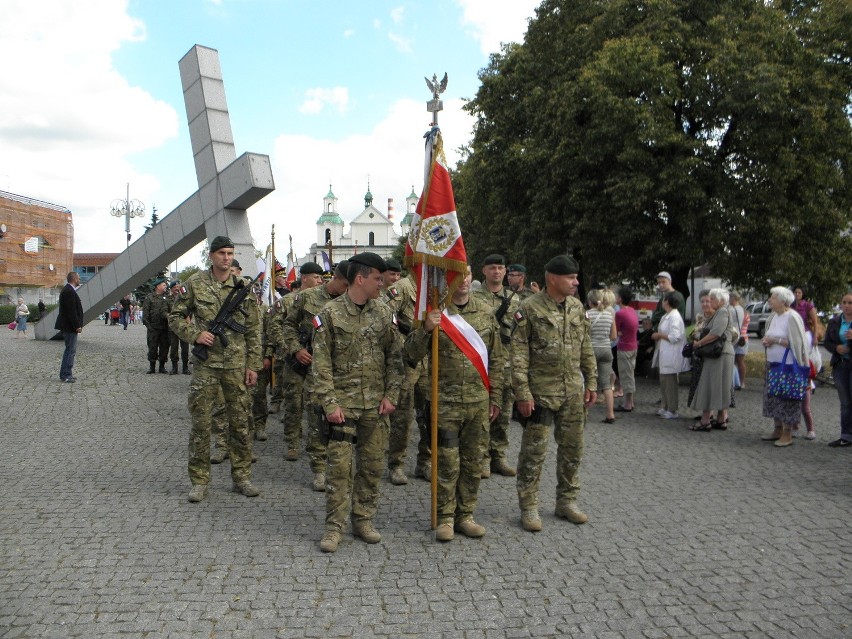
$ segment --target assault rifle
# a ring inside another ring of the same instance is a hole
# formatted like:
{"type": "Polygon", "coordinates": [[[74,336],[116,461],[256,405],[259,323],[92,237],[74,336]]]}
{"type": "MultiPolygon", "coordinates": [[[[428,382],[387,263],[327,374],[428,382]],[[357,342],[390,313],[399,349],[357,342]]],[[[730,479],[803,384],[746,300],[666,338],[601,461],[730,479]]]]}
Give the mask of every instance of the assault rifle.
{"type": "MultiPolygon", "coordinates": [[[[228,295],[219,311],[206,330],[219,338],[224,348],[228,346],[229,342],[225,333],[225,327],[239,334],[245,334],[248,330],[246,326],[237,322],[233,315],[238,311],[248,318],[248,314],[242,307],[242,303],[251,291],[254,284],[263,273],[259,273],[248,285],[243,278],[236,278],[236,283],[234,288],[228,295]]],[[[191,353],[200,361],[207,361],[209,346],[195,343],[191,353]]]]}

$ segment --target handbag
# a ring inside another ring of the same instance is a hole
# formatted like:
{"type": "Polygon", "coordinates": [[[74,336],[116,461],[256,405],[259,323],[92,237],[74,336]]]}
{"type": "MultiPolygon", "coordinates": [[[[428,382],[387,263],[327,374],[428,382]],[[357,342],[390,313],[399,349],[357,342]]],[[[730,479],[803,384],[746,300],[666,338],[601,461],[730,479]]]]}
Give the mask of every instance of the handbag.
{"type": "Polygon", "coordinates": [[[772,362],[769,367],[767,378],[767,395],[790,400],[801,401],[805,396],[809,380],[810,366],[801,366],[795,360],[791,363],[786,362],[790,350],[789,346],[785,351],[781,362],[772,362]]]}
{"type": "Polygon", "coordinates": [[[682,357],[687,358],[692,358],[694,354],[693,349],[693,343],[690,341],[685,343],[682,349],[681,353],[682,357]]]}
{"type": "Polygon", "coordinates": [[[693,347],[693,354],[697,357],[705,359],[718,359],[722,354],[726,337],[724,334],[716,340],[698,347],[693,347]]]}
{"type": "Polygon", "coordinates": [[[17,326],[17,322],[13,321],[6,326],[11,330],[14,330],[17,326]]]}

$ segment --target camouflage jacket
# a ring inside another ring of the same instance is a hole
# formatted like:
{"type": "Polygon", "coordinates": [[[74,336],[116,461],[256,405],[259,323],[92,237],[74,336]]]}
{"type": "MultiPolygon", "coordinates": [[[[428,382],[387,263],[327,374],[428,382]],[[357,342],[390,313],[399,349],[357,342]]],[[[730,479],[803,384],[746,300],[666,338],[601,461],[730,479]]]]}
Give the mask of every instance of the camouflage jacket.
{"type": "MultiPolygon", "coordinates": [[[[169,328],[190,345],[194,345],[200,334],[207,329],[215,318],[229,293],[233,290],[237,280],[232,275],[222,284],[213,275],[209,269],[194,274],[185,282],[180,296],[173,304],[169,317],[169,328]]],[[[248,328],[244,335],[226,328],[225,333],[228,340],[227,348],[223,347],[221,339],[217,338],[214,343],[208,350],[208,359],[202,363],[197,363],[211,368],[260,370],[262,366],[260,325],[256,302],[250,294],[242,303],[245,314],[237,312],[234,319],[248,328]]]]}
{"type": "Polygon", "coordinates": [[[313,321],[316,327],[313,338],[312,390],[318,404],[329,414],[337,409],[376,409],[385,396],[395,406],[398,402],[403,377],[402,342],[394,325],[391,310],[379,300],[369,300],[362,309],[352,302],[348,294],[343,294],[325,305],[313,321]]]}
{"type": "Polygon", "coordinates": [[[592,348],[588,321],[581,303],[576,298],[568,297],[562,306],[558,304],[543,290],[521,303],[515,314],[517,325],[512,337],[512,376],[515,395],[518,401],[526,401],[534,399],[546,408],[557,409],[567,397],[581,395],[585,389],[595,391],[597,387],[597,368],[595,356],[592,348]]]}
{"type": "Polygon", "coordinates": [[[403,335],[408,335],[411,331],[413,327],[416,298],[416,289],[414,284],[409,277],[399,279],[395,284],[383,290],[382,298],[396,316],[398,328],[403,335]]]}
{"type": "Polygon", "coordinates": [[[332,298],[324,284],[294,295],[283,319],[281,348],[285,356],[292,356],[311,342],[314,330],[313,319],[332,298]]]}
{"type": "MultiPolygon", "coordinates": [[[[490,396],[483,383],[480,375],[470,360],[443,331],[439,332],[438,342],[439,356],[438,381],[439,382],[439,402],[476,403],[490,398],[490,404],[501,406],[504,381],[504,351],[499,335],[499,329],[493,313],[487,304],[472,297],[461,310],[451,303],[448,307],[448,313],[461,315],[466,322],[472,326],[484,341],[488,351],[488,370],[490,386],[490,396]]],[[[404,344],[404,356],[407,361],[418,361],[428,355],[431,364],[431,335],[421,326],[409,334],[404,344]]]]}
{"type": "Polygon", "coordinates": [[[146,297],[143,303],[143,324],[151,329],[164,330],[168,328],[169,314],[171,305],[171,301],[167,295],[157,295],[152,293],[146,297]]]}
{"type": "Polygon", "coordinates": [[[290,293],[281,298],[276,301],[274,306],[269,311],[267,330],[267,343],[265,352],[265,356],[271,357],[273,355],[284,358],[284,332],[283,328],[284,322],[298,295],[290,293]]]}
{"type": "MultiPolygon", "coordinates": [[[[510,288],[505,287],[498,293],[493,293],[484,285],[480,289],[473,292],[472,296],[488,304],[495,316],[498,311],[504,303],[504,298],[509,300],[501,320],[498,320],[501,340],[507,353],[511,353],[511,336],[515,325],[514,316],[519,304],[519,298],[510,288]]],[[[511,360],[508,354],[504,363],[507,368],[511,365],[511,360]]]]}

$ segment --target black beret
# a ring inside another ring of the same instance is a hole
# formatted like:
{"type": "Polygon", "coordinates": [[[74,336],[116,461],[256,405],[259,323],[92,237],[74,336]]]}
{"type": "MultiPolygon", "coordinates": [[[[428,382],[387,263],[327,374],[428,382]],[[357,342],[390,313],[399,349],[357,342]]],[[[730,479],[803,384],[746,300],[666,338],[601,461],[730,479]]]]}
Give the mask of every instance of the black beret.
{"type": "Polygon", "coordinates": [[[512,264],[507,267],[507,271],[509,272],[513,272],[526,273],[526,267],[521,264],[512,264]]]}
{"type": "Polygon", "coordinates": [[[386,266],[388,271],[392,271],[398,273],[402,271],[402,267],[398,260],[393,258],[385,259],[386,266]]]}
{"type": "Polygon", "coordinates": [[[347,274],[348,270],[349,262],[348,260],[342,260],[333,266],[333,274],[341,278],[347,278],[347,274]]]}
{"type": "Polygon", "coordinates": [[[172,288],[174,288],[180,286],[180,282],[176,280],[177,281],[172,281],[169,285],[170,290],[172,288]]]}
{"type": "Polygon", "coordinates": [[[483,262],[483,266],[494,265],[505,265],[505,259],[503,255],[497,254],[491,254],[486,256],[483,262]]]}
{"type": "Polygon", "coordinates": [[[242,268],[238,260],[234,259],[232,262],[231,266],[234,268],[241,270],[242,270],[242,268]]]}
{"type": "Polygon", "coordinates": [[[381,272],[385,272],[387,270],[387,265],[384,259],[377,254],[370,252],[363,252],[348,258],[348,262],[374,268],[381,272]]]}
{"type": "Polygon", "coordinates": [[[299,267],[299,272],[301,275],[312,274],[317,274],[321,275],[324,271],[320,265],[314,262],[307,262],[299,267]]]}
{"type": "Polygon", "coordinates": [[[228,237],[224,236],[216,236],[210,243],[209,253],[213,253],[223,248],[234,248],[234,244],[228,237]]]}
{"type": "Polygon", "coordinates": [[[568,255],[560,255],[551,259],[545,266],[545,271],[557,275],[579,274],[579,266],[576,260],[572,257],[568,255]]]}

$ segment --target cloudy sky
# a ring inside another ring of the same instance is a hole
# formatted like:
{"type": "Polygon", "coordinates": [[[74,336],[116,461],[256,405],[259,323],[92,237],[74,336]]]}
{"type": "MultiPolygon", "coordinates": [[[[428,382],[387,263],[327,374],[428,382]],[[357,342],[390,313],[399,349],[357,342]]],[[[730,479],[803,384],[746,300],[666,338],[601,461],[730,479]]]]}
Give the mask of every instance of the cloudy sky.
{"type": "MultiPolygon", "coordinates": [[[[424,105],[429,96],[423,77],[448,72],[449,80],[440,121],[451,164],[459,157],[453,150],[469,141],[472,120],[460,110],[464,98],[472,98],[478,87],[477,74],[502,42],[521,41],[538,2],[534,0],[326,0],[4,0],[0,52],[0,189],[66,206],[74,215],[76,252],[116,252],[125,249],[124,220],[109,216],[110,204],[127,193],[146,204],[147,217],[131,221],[133,240],[139,238],[154,206],[162,219],[197,189],[177,62],[195,43],[219,50],[237,155],[252,152],[270,155],[277,190],[248,211],[256,246],[265,248],[274,222],[278,252],[290,234],[297,254],[302,255],[316,239],[316,220],[322,212],[322,199],[331,184],[339,200],[339,212],[348,223],[362,208],[368,177],[376,206],[384,212],[388,198],[394,198],[399,220],[412,185],[418,194],[422,188],[423,136],[431,119],[424,105]]],[[[183,265],[198,258],[196,249],[183,258],[183,265]]]]}

